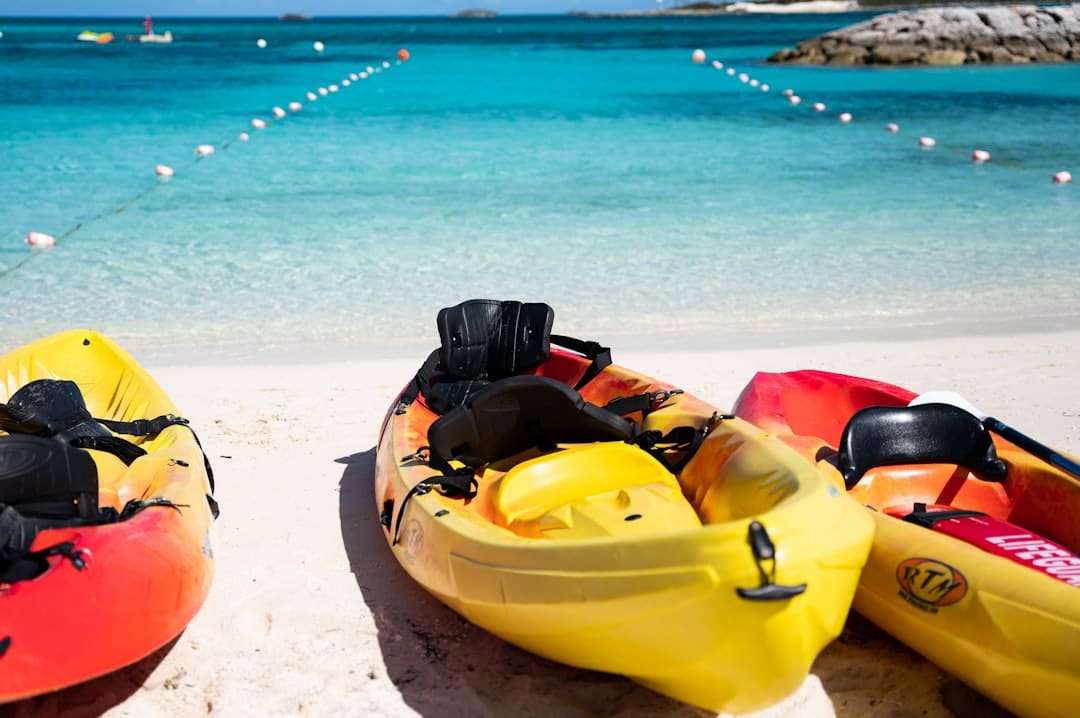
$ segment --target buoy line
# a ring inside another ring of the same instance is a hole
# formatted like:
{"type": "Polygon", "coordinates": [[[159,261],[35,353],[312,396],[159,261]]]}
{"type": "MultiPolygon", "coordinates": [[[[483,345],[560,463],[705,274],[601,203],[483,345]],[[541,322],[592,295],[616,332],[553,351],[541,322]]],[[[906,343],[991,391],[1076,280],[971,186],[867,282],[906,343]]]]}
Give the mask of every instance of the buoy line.
{"type": "MultiPolygon", "coordinates": [[[[123,212],[176,175],[181,175],[202,161],[219,151],[227,151],[237,140],[242,142],[251,140],[251,133],[244,131],[218,144],[199,144],[194,149],[194,157],[178,169],[166,164],[157,164],[153,170],[158,179],[112,210],[104,211],[76,223],[57,235],[34,230],[25,234],[25,241],[32,251],[13,265],[0,270],[0,280],[12,274],[47,249],[54,247],[87,225],[123,212]]],[[[313,102],[394,67],[386,60],[349,74],[337,84],[330,84],[325,87],[320,86],[316,92],[308,91],[305,95],[307,102],[313,102]]],[[[252,130],[263,131],[273,123],[287,118],[289,114],[302,111],[304,104],[295,100],[286,104],[288,112],[280,106],[271,107],[271,119],[256,117],[249,120],[252,130]]],[[[410,52],[401,48],[396,55],[398,65],[410,59],[410,52]]],[[[324,43],[316,40],[312,48],[321,54],[325,49],[324,43]]],[[[261,37],[257,42],[258,48],[265,48],[268,44],[261,37]]]]}
{"type": "MultiPolygon", "coordinates": [[[[991,161],[992,156],[989,150],[977,147],[968,149],[952,145],[940,144],[935,138],[925,135],[918,137],[917,146],[925,150],[937,148],[963,156],[968,156],[974,164],[981,164],[991,161]]],[[[765,94],[770,92],[770,86],[752,77],[747,73],[737,73],[736,69],[714,59],[710,66],[726,75],[758,89],[765,94]]],[[[808,105],[802,105],[803,99],[790,87],[780,93],[790,105],[807,107],[817,114],[827,112],[828,106],[822,102],[814,102],[808,105]]],[[[1051,175],[1052,184],[1061,185],[1071,183],[1073,179],[1070,171],[1062,170],[1051,175]]],[[[856,118],[849,112],[840,112],[836,117],[839,122],[844,123],[869,124],[866,120],[856,118]]],[[[696,64],[704,64],[707,56],[703,50],[697,49],[692,52],[692,61],[696,64]]],[[[1025,171],[1034,171],[1015,163],[995,161],[997,165],[1025,171]]],[[[889,122],[883,126],[889,132],[897,135],[900,131],[900,125],[895,122],[889,122]]]]}

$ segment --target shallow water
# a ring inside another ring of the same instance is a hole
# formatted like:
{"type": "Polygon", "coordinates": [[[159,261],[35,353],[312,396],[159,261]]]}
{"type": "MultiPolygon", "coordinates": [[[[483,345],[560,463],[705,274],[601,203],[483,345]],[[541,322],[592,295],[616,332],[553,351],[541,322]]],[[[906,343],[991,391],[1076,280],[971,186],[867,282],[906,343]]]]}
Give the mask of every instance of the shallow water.
{"type": "Polygon", "coordinates": [[[435,342],[434,315],[441,306],[481,296],[546,301],[556,309],[556,331],[615,342],[714,342],[766,331],[828,332],[843,327],[880,335],[916,326],[939,332],[1075,325],[1080,311],[1080,187],[1050,182],[1058,170],[1080,171],[1080,66],[848,69],[776,67],[762,61],[773,50],[869,15],[608,20],[562,17],[508,17],[492,20],[157,21],[178,38],[172,45],[86,45],[73,39],[84,28],[139,33],[140,21],[1,21],[0,58],[0,338],[5,349],[55,330],[86,324],[150,352],[250,354],[252,346],[309,355],[326,346],[378,353],[435,342]],[[689,57],[697,48],[772,87],[766,94],[689,57]],[[303,95],[385,62],[391,67],[311,103],[303,95]],[[30,252],[22,239],[32,230],[62,238],[52,250],[30,252]],[[274,122],[270,109],[304,101],[304,110],[274,122]],[[969,157],[975,147],[992,151],[992,162],[976,166],[969,157]],[[219,146],[215,155],[198,160],[192,150],[202,142],[219,146]],[[178,170],[167,183],[153,177],[159,162],[178,170]],[[804,99],[794,108],[779,93],[790,86],[804,99]],[[917,147],[921,134],[938,140],[932,151],[917,147]],[[271,122],[262,132],[248,124],[256,116],[271,122]],[[395,53],[405,46],[412,59],[398,65],[395,53]],[[854,123],[837,122],[840,111],[853,112],[854,123]]]}

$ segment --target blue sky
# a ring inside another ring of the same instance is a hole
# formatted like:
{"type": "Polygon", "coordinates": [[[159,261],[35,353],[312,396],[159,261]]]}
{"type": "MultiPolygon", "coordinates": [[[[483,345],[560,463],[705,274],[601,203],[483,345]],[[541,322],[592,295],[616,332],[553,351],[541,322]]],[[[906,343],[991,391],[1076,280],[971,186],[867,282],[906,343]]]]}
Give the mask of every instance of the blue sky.
{"type": "Polygon", "coordinates": [[[652,8],[682,4],[680,0],[532,0],[235,0],[0,0],[0,16],[77,17],[141,17],[148,14],[164,17],[241,16],[275,17],[284,13],[299,13],[314,16],[379,15],[447,15],[464,9],[477,8],[491,9],[501,14],[564,13],[569,10],[606,11],[652,8]]]}

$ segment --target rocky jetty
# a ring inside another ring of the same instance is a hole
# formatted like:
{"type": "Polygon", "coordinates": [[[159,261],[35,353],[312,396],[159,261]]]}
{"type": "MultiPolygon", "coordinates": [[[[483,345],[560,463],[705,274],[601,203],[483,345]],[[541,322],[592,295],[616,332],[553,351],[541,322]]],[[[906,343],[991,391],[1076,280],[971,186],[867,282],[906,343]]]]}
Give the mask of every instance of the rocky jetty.
{"type": "Polygon", "coordinates": [[[909,10],[882,15],[799,43],[796,48],[779,50],[769,58],[770,62],[832,65],[839,66],[870,65],[953,65],[987,63],[1011,64],[1080,61],[1080,3],[1061,6],[1030,6],[944,7],[909,10]]]}

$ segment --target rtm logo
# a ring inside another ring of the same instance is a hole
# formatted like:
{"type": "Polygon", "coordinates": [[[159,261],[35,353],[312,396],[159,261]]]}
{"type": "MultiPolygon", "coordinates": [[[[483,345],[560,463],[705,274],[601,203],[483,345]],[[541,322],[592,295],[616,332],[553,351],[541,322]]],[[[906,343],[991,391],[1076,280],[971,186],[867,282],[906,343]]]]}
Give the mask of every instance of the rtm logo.
{"type": "Polygon", "coordinates": [[[938,607],[946,606],[957,603],[967,594],[968,582],[961,572],[949,565],[936,560],[925,558],[908,558],[897,566],[896,578],[901,588],[900,595],[911,604],[921,609],[936,613],[938,607]]]}

